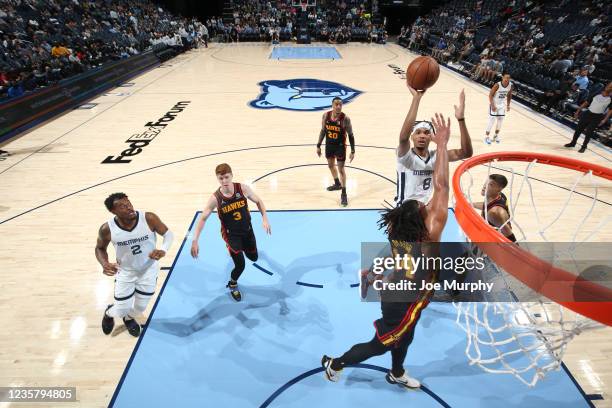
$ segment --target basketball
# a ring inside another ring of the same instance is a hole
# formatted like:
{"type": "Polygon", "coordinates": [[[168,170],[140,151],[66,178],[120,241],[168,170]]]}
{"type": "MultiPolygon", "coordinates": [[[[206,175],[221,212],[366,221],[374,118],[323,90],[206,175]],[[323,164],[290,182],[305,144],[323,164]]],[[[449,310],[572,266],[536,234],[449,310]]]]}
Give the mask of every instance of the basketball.
{"type": "Polygon", "coordinates": [[[427,56],[420,56],[413,60],[409,65],[407,69],[407,81],[408,85],[417,90],[423,91],[433,86],[438,79],[440,71],[438,64],[434,58],[427,56]]]}

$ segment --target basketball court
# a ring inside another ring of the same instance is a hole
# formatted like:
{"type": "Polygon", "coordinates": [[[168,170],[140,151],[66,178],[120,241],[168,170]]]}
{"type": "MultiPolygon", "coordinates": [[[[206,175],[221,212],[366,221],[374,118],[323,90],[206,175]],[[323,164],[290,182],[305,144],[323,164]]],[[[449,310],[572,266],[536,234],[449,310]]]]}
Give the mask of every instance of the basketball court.
{"type": "MultiPolygon", "coordinates": [[[[78,402],[53,405],[70,407],[197,406],[267,407],[356,406],[366,401],[396,406],[465,406],[612,407],[611,328],[585,332],[569,343],[563,366],[530,389],[510,375],[489,374],[467,362],[465,333],[455,324],[456,311],[450,304],[433,304],[423,312],[405,367],[425,385],[419,392],[392,388],[383,378],[390,359],[385,355],[346,370],[340,383],[327,383],[320,368],[320,355],[341,353],[354,343],[370,340],[380,305],[359,302],[357,283],[361,242],[385,240],[376,225],[377,211],[395,196],[395,146],[411,98],[398,67],[403,69],[417,56],[398,46],[361,44],[297,46],[289,50],[252,44],[215,44],[182,55],[31,131],[5,146],[13,155],[0,162],[0,232],[4,238],[0,258],[4,276],[0,298],[0,319],[5,335],[0,338],[0,383],[6,386],[76,386],[78,402]],[[112,299],[113,279],[103,275],[93,253],[99,226],[111,217],[102,202],[111,192],[125,192],[137,209],[155,212],[178,237],[164,259],[146,330],[136,340],[118,323],[110,336],[103,336],[100,327],[101,314],[112,299]],[[214,216],[210,218],[200,239],[201,257],[194,261],[189,254],[190,236],[197,213],[218,185],[213,168],[224,161],[232,165],[235,180],[251,184],[270,212],[271,236],[264,235],[259,214],[252,215],[261,258],[254,264],[250,260],[244,273],[244,302],[234,304],[224,287],[231,265],[214,216]],[[332,181],[324,159],[314,152],[322,115],[335,95],[344,99],[343,111],[351,118],[357,146],[355,160],[347,166],[348,208],[340,209],[338,193],[324,190],[332,181]],[[134,143],[157,122],[157,134],[146,143],[134,143]]],[[[460,147],[453,107],[462,88],[466,91],[466,123],[472,138],[474,156],[497,151],[531,151],[575,158],[609,168],[612,160],[610,150],[593,140],[584,154],[561,147],[571,139],[571,130],[514,102],[501,131],[501,144],[485,145],[483,139],[488,117],[488,90],[442,67],[438,83],[423,96],[418,119],[430,119],[436,111],[452,117],[450,148],[460,147]]],[[[596,235],[595,241],[610,242],[612,233],[599,225],[610,215],[612,183],[601,183],[595,192],[588,178],[574,185],[576,174],[545,165],[526,170],[526,162],[500,168],[519,185],[526,171],[539,216],[534,216],[528,194],[516,209],[516,219],[525,232],[537,236],[544,226],[550,241],[596,235]],[[550,223],[557,215],[546,209],[565,207],[561,222],[550,223]]],[[[465,239],[451,209],[444,238],[448,241],[465,239]]],[[[487,176],[487,167],[472,170],[471,194],[476,196],[487,176]]],[[[451,162],[451,175],[459,164],[451,162]]]]}

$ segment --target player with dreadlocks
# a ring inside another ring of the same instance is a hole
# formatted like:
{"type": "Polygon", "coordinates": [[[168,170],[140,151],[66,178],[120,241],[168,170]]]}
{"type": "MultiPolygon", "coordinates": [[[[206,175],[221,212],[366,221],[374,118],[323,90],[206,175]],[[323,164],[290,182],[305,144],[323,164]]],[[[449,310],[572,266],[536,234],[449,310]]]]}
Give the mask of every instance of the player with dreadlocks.
{"type": "MultiPolygon", "coordinates": [[[[384,229],[388,237],[393,255],[430,256],[437,256],[440,238],[447,219],[449,191],[449,157],[447,148],[450,132],[450,119],[446,120],[440,113],[432,121],[435,131],[431,138],[437,145],[438,154],[433,174],[434,193],[431,200],[426,205],[414,199],[403,202],[400,206],[385,210],[379,223],[379,227],[384,229]]],[[[419,381],[409,376],[403,367],[408,348],[413,339],[415,327],[421,313],[433,295],[433,290],[401,291],[383,289],[380,294],[382,317],[374,322],[376,333],[370,342],[357,344],[341,356],[334,358],[324,355],[321,362],[328,380],[337,382],[343,368],[391,351],[392,359],[392,367],[386,376],[388,382],[410,388],[420,388],[419,381]]],[[[413,271],[408,268],[396,268],[382,280],[391,283],[417,279],[435,282],[438,278],[436,270],[425,270],[413,271]]]]}

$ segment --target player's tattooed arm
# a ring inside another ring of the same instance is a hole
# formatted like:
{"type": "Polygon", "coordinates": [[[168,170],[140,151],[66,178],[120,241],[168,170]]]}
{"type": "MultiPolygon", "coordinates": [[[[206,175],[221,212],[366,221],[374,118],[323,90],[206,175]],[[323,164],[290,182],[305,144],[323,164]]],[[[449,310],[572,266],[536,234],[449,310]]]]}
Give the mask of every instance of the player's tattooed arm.
{"type": "Polygon", "coordinates": [[[350,161],[351,163],[354,158],[355,152],[355,140],[351,121],[349,117],[345,116],[344,124],[346,131],[348,135],[351,151],[349,158],[349,163],[350,161]]]}
{"type": "Polygon", "coordinates": [[[154,232],[164,237],[163,238],[162,248],[153,250],[149,255],[149,258],[156,260],[158,260],[165,256],[174,238],[173,234],[157,215],[150,212],[145,213],[145,218],[150,229],[154,232]]]}
{"type": "Polygon", "coordinates": [[[195,229],[194,234],[192,239],[191,254],[193,258],[197,258],[199,254],[199,246],[198,241],[207,219],[215,208],[217,204],[217,200],[212,194],[204,207],[204,208],[195,229]]]}
{"type": "Polygon", "coordinates": [[[463,88],[459,97],[459,105],[454,105],[455,115],[459,125],[460,130],[461,148],[448,151],[448,158],[450,162],[472,157],[473,151],[470,134],[465,123],[465,94],[463,88]]]}
{"type": "Polygon", "coordinates": [[[262,225],[264,230],[269,234],[271,234],[271,229],[267,215],[266,209],[264,204],[260,197],[247,185],[241,184],[242,189],[245,194],[247,198],[254,202],[257,206],[259,210],[262,215],[262,225]]]}
{"type": "Polygon", "coordinates": [[[111,240],[111,235],[110,228],[107,223],[105,223],[100,227],[95,250],[95,255],[98,261],[103,268],[103,272],[105,275],[112,276],[116,274],[118,269],[118,264],[109,262],[107,248],[111,240]]]}
{"type": "Polygon", "coordinates": [[[399,140],[399,144],[397,152],[398,157],[402,157],[409,151],[410,147],[410,137],[415,123],[419,105],[421,98],[423,95],[424,91],[417,91],[409,86],[409,89],[412,95],[412,100],[411,105],[400,131],[399,140]]]}
{"type": "Polygon", "coordinates": [[[322,120],[322,124],[317,144],[316,152],[317,152],[318,157],[321,157],[321,145],[326,133],[325,126],[325,124],[326,114],[323,114],[322,120]]]}

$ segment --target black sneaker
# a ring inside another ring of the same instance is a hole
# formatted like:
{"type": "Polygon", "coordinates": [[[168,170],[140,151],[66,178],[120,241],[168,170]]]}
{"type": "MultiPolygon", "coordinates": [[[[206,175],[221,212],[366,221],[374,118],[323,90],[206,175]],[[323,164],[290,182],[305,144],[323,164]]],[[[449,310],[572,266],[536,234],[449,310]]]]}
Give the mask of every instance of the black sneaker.
{"type": "Polygon", "coordinates": [[[347,194],[343,193],[342,195],[341,193],[341,206],[346,207],[348,204],[347,194]]]}
{"type": "Polygon", "coordinates": [[[584,147],[582,147],[579,149],[579,153],[584,153],[586,151],[586,147],[582,146],[584,147]]]}
{"type": "Polygon", "coordinates": [[[235,301],[239,302],[242,298],[241,293],[238,287],[237,283],[232,284],[230,281],[226,286],[230,290],[230,294],[235,301]]]}
{"type": "Polygon", "coordinates": [[[342,188],[340,184],[334,184],[332,185],[327,187],[327,191],[334,191],[341,190],[342,188]]]}
{"type": "Polygon", "coordinates": [[[0,150],[0,156],[2,157],[11,155],[9,153],[9,152],[2,150],[0,150]]]}
{"type": "Polygon", "coordinates": [[[126,327],[128,331],[132,336],[136,337],[140,336],[141,328],[137,321],[134,319],[127,320],[124,316],[123,320],[126,327]]]}
{"type": "Polygon", "coordinates": [[[110,304],[106,309],[103,316],[102,323],[102,330],[105,335],[109,335],[113,330],[114,326],[114,318],[110,316],[109,316],[105,313],[114,305],[110,304]]]}
{"type": "Polygon", "coordinates": [[[569,147],[567,148],[571,147],[575,147],[575,143],[570,143],[572,142],[565,144],[564,147],[569,147]]]}

